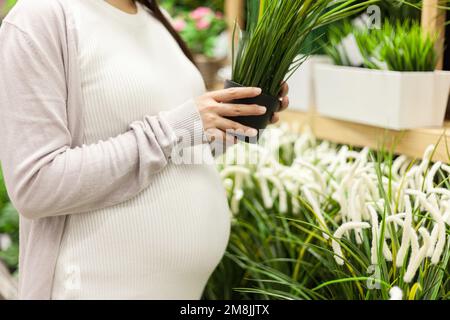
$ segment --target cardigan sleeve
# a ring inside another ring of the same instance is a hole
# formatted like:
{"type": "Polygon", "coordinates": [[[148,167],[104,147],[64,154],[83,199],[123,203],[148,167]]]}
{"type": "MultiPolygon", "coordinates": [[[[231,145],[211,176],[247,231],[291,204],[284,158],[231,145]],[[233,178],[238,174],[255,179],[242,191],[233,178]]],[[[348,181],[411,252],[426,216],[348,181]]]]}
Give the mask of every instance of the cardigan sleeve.
{"type": "Polygon", "coordinates": [[[71,133],[68,128],[67,107],[67,91],[66,73],[60,47],[51,36],[31,36],[13,24],[4,21],[0,33],[0,158],[9,195],[12,202],[23,216],[29,219],[35,219],[86,212],[114,205],[130,199],[149,186],[155,174],[164,169],[171,159],[171,155],[181,148],[203,143],[203,131],[201,119],[194,102],[190,101],[170,111],[154,116],[148,116],[131,124],[128,132],[95,144],[73,147],[71,133]]]}

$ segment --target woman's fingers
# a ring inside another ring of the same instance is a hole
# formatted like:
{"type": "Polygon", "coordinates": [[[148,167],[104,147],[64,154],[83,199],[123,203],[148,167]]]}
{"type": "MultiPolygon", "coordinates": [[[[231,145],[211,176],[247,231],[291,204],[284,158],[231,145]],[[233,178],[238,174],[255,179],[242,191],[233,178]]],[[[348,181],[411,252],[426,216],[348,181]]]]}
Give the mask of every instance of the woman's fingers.
{"type": "Polygon", "coordinates": [[[290,101],[288,96],[286,96],[282,98],[280,106],[280,110],[279,110],[280,112],[285,110],[289,107],[290,101]]]}
{"type": "Polygon", "coordinates": [[[234,139],[233,135],[249,137],[255,137],[259,134],[258,130],[251,128],[234,121],[227,119],[228,118],[243,116],[258,116],[266,114],[267,111],[265,107],[254,104],[251,105],[230,103],[231,101],[236,100],[255,97],[261,94],[262,90],[259,88],[244,87],[242,88],[233,88],[215,91],[200,96],[195,101],[202,120],[205,131],[212,130],[219,139],[228,140],[230,135],[234,139]]]}
{"type": "Polygon", "coordinates": [[[257,116],[266,114],[267,110],[266,107],[261,106],[257,105],[251,105],[231,104],[227,104],[218,104],[216,108],[218,114],[223,117],[227,117],[250,116],[257,116]]]}
{"type": "Polygon", "coordinates": [[[258,130],[248,127],[236,122],[220,117],[216,120],[216,127],[221,130],[227,133],[234,134],[238,134],[244,136],[250,137],[254,137],[258,135],[258,130]]]}
{"type": "Polygon", "coordinates": [[[206,135],[210,143],[226,143],[227,145],[231,145],[236,144],[238,140],[237,139],[236,137],[225,133],[225,132],[218,129],[210,129],[206,131],[206,135]]]}
{"type": "Polygon", "coordinates": [[[271,120],[271,124],[275,124],[280,121],[280,117],[279,113],[274,113],[274,114],[271,120]]]}
{"type": "Polygon", "coordinates": [[[285,82],[283,82],[279,97],[280,97],[280,108],[279,112],[281,112],[285,110],[289,107],[289,103],[290,103],[288,95],[289,93],[289,87],[287,83],[285,82]]]}
{"type": "Polygon", "coordinates": [[[280,93],[280,95],[279,95],[281,98],[286,97],[289,93],[289,85],[285,82],[283,82],[280,93]]]}
{"type": "MultiPolygon", "coordinates": [[[[235,142],[233,135],[237,135],[249,137],[256,137],[258,134],[258,130],[246,126],[226,118],[245,116],[260,116],[267,113],[266,107],[253,104],[251,105],[230,103],[231,101],[256,97],[262,93],[261,88],[247,87],[237,87],[210,92],[203,96],[198,100],[202,117],[204,123],[204,127],[212,129],[209,134],[212,140],[218,140],[230,142],[230,138],[235,142]]],[[[288,108],[289,104],[289,98],[287,97],[289,90],[287,83],[283,83],[280,92],[280,112],[288,108]]],[[[271,119],[272,124],[278,122],[280,117],[277,112],[271,119]]]]}
{"type": "Polygon", "coordinates": [[[237,88],[232,88],[215,91],[209,93],[212,98],[218,102],[229,102],[233,100],[249,98],[255,97],[261,94],[262,90],[260,88],[246,87],[235,87],[237,88]]]}

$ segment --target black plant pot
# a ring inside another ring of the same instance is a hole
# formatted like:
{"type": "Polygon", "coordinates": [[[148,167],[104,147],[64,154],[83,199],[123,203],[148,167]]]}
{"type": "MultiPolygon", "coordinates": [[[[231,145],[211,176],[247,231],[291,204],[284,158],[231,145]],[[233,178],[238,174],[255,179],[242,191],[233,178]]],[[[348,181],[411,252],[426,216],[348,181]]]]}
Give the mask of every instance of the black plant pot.
{"type": "MultiPolygon", "coordinates": [[[[256,104],[267,108],[266,114],[259,116],[252,116],[230,117],[229,119],[244,125],[258,130],[259,132],[257,139],[244,137],[240,135],[235,136],[240,140],[251,143],[256,143],[263,131],[269,124],[275,112],[279,110],[280,106],[280,102],[278,98],[263,93],[258,96],[253,98],[241,99],[231,101],[231,103],[249,105],[256,104]]],[[[225,89],[229,88],[238,87],[245,87],[230,80],[225,80],[225,89]]]]}

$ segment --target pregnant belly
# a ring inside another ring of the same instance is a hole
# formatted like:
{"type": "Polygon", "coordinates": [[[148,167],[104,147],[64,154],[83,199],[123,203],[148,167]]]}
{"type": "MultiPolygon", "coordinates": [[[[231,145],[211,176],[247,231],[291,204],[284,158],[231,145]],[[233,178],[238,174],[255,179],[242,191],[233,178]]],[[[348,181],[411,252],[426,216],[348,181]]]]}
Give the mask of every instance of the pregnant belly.
{"type": "Polygon", "coordinates": [[[70,216],[67,221],[56,269],[53,293],[54,299],[199,299],[209,277],[222,258],[229,240],[230,218],[226,197],[217,172],[213,166],[190,166],[170,166],[155,178],[151,185],[134,199],[113,207],[89,213],[70,216]]]}

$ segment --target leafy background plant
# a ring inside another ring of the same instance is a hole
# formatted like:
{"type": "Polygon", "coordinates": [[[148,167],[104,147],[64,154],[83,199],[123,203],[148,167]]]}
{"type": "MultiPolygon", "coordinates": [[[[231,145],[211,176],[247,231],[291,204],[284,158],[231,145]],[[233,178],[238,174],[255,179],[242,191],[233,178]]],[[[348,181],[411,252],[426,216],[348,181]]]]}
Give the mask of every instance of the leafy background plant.
{"type": "Polygon", "coordinates": [[[434,71],[439,57],[436,48],[438,38],[438,34],[430,34],[422,29],[419,22],[408,20],[393,22],[385,20],[380,29],[368,29],[360,26],[348,21],[338,26],[331,27],[329,31],[329,42],[326,46],[326,52],[333,60],[336,65],[347,66],[353,66],[354,62],[349,57],[348,47],[345,46],[345,41],[349,41],[354,40],[362,58],[362,67],[372,69],[385,69],[393,71],[434,71]]]}
{"type": "Polygon", "coordinates": [[[0,0],[0,25],[1,23],[2,17],[4,17],[8,12],[15,4],[18,1],[16,0],[0,0]]]}
{"type": "Polygon", "coordinates": [[[17,212],[12,205],[9,200],[0,167],[0,260],[4,261],[11,271],[16,272],[18,265],[19,234],[19,217],[17,212]]]}
{"type": "MultiPolygon", "coordinates": [[[[218,38],[225,32],[227,25],[222,12],[218,11],[214,11],[208,7],[199,7],[191,11],[182,11],[178,13],[173,22],[174,28],[179,32],[181,36],[193,53],[198,54],[203,54],[208,57],[213,58],[221,55],[217,52],[218,38]]],[[[225,37],[227,43],[229,38],[225,37]]]]}
{"type": "MultiPolygon", "coordinates": [[[[398,20],[402,20],[407,19],[415,21],[420,21],[421,17],[421,8],[422,0],[413,0],[409,1],[397,0],[382,0],[375,4],[380,10],[380,15],[381,19],[388,19],[394,22],[398,20]]],[[[346,18],[313,31],[307,42],[309,42],[309,50],[304,50],[307,52],[314,52],[314,54],[328,54],[326,46],[337,36],[332,34],[337,32],[351,32],[345,30],[346,26],[345,25],[350,21],[358,17],[360,13],[359,13],[346,18]],[[320,42],[316,40],[320,38],[320,42]],[[332,39],[329,39],[330,35],[332,39]]]]}
{"type": "MultiPolygon", "coordinates": [[[[438,61],[438,54],[436,48],[438,38],[437,34],[432,35],[424,32],[419,23],[407,21],[394,24],[386,22],[381,30],[379,37],[381,36],[381,46],[378,53],[374,53],[376,59],[385,62],[389,70],[402,71],[434,71],[438,61]]],[[[363,34],[362,37],[368,38],[371,35],[363,34]]],[[[370,39],[378,38],[374,36],[370,39]]]]}
{"type": "Polygon", "coordinates": [[[199,7],[203,7],[205,6],[210,8],[214,11],[218,11],[223,12],[224,8],[224,0],[206,0],[208,1],[200,0],[160,0],[161,4],[171,13],[176,14],[181,11],[190,11],[194,10],[199,7]]]}
{"type": "Polygon", "coordinates": [[[419,21],[421,17],[421,11],[420,9],[423,3],[423,0],[383,0],[379,4],[381,11],[382,17],[394,21],[406,19],[410,19],[414,20],[419,21]]]}

